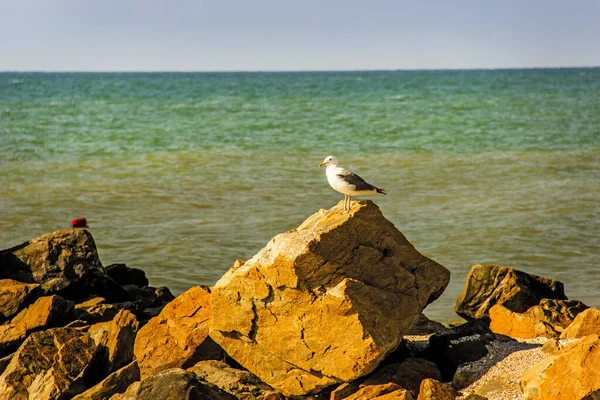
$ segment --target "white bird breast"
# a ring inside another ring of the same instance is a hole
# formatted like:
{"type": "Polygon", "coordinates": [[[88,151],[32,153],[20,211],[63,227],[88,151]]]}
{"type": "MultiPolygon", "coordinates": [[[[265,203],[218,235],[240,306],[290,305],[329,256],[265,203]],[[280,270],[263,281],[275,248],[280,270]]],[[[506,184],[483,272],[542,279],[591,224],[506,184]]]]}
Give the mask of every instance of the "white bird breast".
{"type": "Polygon", "coordinates": [[[343,194],[352,195],[359,195],[370,194],[374,191],[356,191],[355,186],[348,183],[344,180],[338,177],[337,174],[342,173],[343,169],[339,167],[332,167],[328,166],[326,173],[328,181],[331,187],[335,190],[343,194]]]}

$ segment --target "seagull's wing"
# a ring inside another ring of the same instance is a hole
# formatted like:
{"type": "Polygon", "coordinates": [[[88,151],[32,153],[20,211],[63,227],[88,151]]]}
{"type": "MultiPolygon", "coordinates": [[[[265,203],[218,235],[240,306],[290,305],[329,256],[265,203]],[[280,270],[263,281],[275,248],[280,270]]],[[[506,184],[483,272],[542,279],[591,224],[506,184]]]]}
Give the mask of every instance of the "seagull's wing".
{"type": "Polygon", "coordinates": [[[361,191],[377,191],[378,188],[368,183],[362,178],[358,175],[342,168],[337,174],[338,177],[343,180],[350,185],[355,186],[354,190],[361,191]]]}

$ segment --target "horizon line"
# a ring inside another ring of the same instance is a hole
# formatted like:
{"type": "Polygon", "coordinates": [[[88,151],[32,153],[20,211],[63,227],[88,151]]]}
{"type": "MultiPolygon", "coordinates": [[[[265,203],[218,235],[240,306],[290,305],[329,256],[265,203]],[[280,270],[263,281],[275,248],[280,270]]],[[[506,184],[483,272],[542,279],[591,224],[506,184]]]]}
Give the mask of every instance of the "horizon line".
{"type": "Polygon", "coordinates": [[[476,67],[454,68],[389,68],[325,69],[259,69],[203,70],[189,70],[185,69],[177,70],[137,70],[133,69],[115,70],[108,69],[104,70],[33,70],[0,70],[0,73],[297,73],[312,72],[316,73],[339,72],[411,72],[428,71],[432,72],[441,71],[483,71],[534,70],[549,69],[553,70],[564,69],[591,69],[600,68],[600,64],[591,66],[544,66],[522,67],[476,67]]]}

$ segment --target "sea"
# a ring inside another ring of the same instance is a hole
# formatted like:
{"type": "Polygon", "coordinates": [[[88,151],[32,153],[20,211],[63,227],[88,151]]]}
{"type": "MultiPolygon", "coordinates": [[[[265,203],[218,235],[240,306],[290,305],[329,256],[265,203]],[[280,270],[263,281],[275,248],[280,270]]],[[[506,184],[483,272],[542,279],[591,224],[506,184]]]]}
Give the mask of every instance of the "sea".
{"type": "Polygon", "coordinates": [[[371,196],[382,212],[420,252],[451,270],[452,278],[444,294],[424,310],[428,316],[443,323],[456,317],[452,309],[473,263],[504,265],[564,282],[566,296],[600,308],[600,68],[567,69],[310,72],[153,73],[0,73],[0,249],[11,247],[43,234],[67,227],[73,218],[86,217],[104,266],[120,262],[144,270],[152,286],[167,286],[176,295],[197,284],[212,285],[239,259],[248,260],[278,234],[294,228],[318,210],[331,208],[344,198],[327,184],[324,170],[316,165],[329,155],[371,183],[389,190],[389,196],[371,196]]]}

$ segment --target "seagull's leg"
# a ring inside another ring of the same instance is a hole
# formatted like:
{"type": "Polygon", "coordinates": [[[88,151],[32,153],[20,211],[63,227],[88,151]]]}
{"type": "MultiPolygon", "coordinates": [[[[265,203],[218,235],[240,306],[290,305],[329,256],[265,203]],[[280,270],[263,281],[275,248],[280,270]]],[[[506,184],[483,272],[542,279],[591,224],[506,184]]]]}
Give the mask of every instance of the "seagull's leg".
{"type": "Polygon", "coordinates": [[[348,212],[350,212],[351,206],[351,197],[352,196],[348,195],[348,212]]]}

